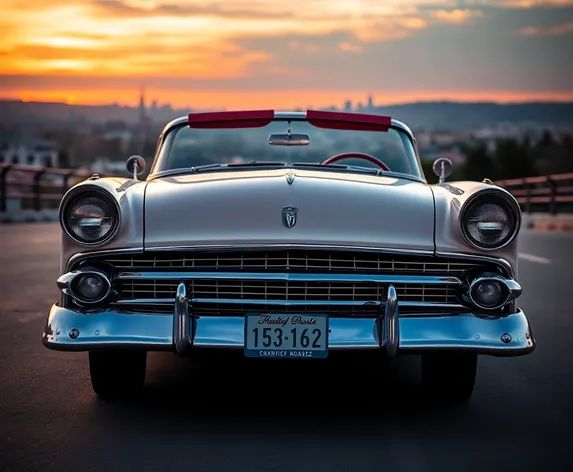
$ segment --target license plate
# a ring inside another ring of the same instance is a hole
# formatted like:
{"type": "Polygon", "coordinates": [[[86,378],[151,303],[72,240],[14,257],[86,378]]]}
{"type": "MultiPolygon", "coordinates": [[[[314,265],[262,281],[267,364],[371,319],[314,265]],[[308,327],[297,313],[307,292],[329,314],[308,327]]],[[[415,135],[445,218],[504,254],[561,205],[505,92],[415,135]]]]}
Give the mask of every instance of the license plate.
{"type": "Polygon", "coordinates": [[[246,357],[271,358],[325,358],[328,354],[328,315],[289,315],[267,314],[247,314],[245,320],[244,353],[246,357]]]}

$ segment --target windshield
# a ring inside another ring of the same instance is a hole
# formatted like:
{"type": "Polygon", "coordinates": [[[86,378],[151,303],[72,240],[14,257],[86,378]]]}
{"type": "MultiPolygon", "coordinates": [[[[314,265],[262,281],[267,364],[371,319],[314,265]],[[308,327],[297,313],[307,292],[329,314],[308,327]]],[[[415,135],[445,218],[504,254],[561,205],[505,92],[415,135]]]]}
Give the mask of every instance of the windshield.
{"type": "MultiPolygon", "coordinates": [[[[413,145],[407,133],[394,127],[385,132],[344,130],[318,128],[304,121],[290,122],[290,132],[294,134],[307,134],[310,139],[308,145],[294,146],[269,145],[270,134],[285,134],[289,129],[289,123],[285,121],[274,121],[266,126],[257,128],[221,129],[194,129],[183,125],[170,131],[166,136],[154,167],[153,173],[213,164],[260,162],[309,163],[320,163],[334,155],[350,152],[358,152],[372,155],[387,165],[391,172],[409,175],[419,179],[423,178],[413,145]]],[[[357,166],[379,169],[377,165],[366,160],[352,157],[337,162],[337,164],[357,166]]]]}

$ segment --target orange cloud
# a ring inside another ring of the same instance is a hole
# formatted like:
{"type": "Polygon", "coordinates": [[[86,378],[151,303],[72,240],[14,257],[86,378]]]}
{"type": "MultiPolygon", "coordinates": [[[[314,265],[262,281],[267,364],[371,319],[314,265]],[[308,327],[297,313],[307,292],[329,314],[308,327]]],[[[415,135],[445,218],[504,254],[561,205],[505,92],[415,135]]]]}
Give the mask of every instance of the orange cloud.
{"type": "Polygon", "coordinates": [[[339,47],[340,51],[352,53],[359,53],[363,51],[363,47],[347,42],[343,42],[339,44],[339,47]]]}
{"type": "Polygon", "coordinates": [[[460,24],[466,22],[472,18],[480,17],[483,16],[483,12],[479,10],[457,9],[452,10],[437,10],[434,14],[435,17],[443,22],[460,24]]]}
{"type": "Polygon", "coordinates": [[[546,28],[530,27],[523,28],[518,32],[522,36],[558,36],[562,35],[573,34],[573,22],[567,22],[569,23],[561,24],[557,25],[546,28]]]}
{"type": "MultiPolygon", "coordinates": [[[[307,30],[312,35],[325,35],[337,32],[345,32],[364,42],[386,41],[408,37],[418,30],[428,27],[427,20],[418,15],[416,6],[425,4],[428,0],[389,0],[383,3],[372,0],[353,1],[341,0],[307,0],[303,9],[280,0],[257,2],[250,0],[226,0],[208,3],[192,0],[173,2],[152,2],[141,0],[56,0],[32,6],[15,0],[8,0],[0,26],[9,35],[0,48],[3,60],[0,66],[0,73],[58,73],[64,71],[74,74],[113,75],[129,75],[162,74],[172,76],[191,75],[195,78],[241,77],[248,74],[253,65],[270,60],[271,54],[233,47],[237,40],[243,37],[287,36],[307,30]]],[[[298,50],[307,54],[320,52],[315,44],[300,44],[298,50]]],[[[450,0],[431,0],[438,3],[450,0]]],[[[354,50],[362,46],[355,44],[354,50]]]]}

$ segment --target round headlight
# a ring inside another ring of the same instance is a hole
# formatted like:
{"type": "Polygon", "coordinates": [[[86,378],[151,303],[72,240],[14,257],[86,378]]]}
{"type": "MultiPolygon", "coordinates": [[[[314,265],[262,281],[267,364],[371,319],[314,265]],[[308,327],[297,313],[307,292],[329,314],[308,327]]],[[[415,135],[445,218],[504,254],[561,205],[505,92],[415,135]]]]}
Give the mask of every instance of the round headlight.
{"type": "Polygon", "coordinates": [[[469,202],[461,217],[462,233],[469,243],[481,249],[498,249],[505,246],[511,242],[515,237],[519,228],[519,210],[500,194],[499,196],[490,195],[476,198],[473,202],[469,202]]]}
{"type": "Polygon", "coordinates": [[[110,281],[107,275],[94,269],[93,273],[90,269],[85,269],[87,270],[76,275],[70,285],[70,290],[73,297],[81,304],[95,304],[100,302],[106,298],[110,293],[111,287],[110,281]]]}
{"type": "Polygon", "coordinates": [[[471,301],[480,308],[487,310],[495,310],[507,303],[510,297],[510,292],[508,286],[494,278],[483,277],[485,278],[478,278],[471,284],[469,292],[471,301]]]}
{"type": "Polygon", "coordinates": [[[104,288],[104,284],[100,277],[89,275],[81,278],[78,283],[78,290],[81,295],[85,298],[89,300],[97,299],[103,292],[104,288]]]}
{"type": "Polygon", "coordinates": [[[486,308],[490,308],[499,305],[503,300],[505,296],[502,285],[496,281],[484,281],[484,282],[477,284],[472,291],[472,297],[479,306],[486,308]]]}
{"type": "Polygon", "coordinates": [[[118,226],[118,212],[117,207],[110,197],[101,192],[97,192],[89,191],[78,195],[69,199],[64,206],[61,213],[63,226],[68,235],[81,244],[96,244],[104,241],[112,236],[118,226]]]}

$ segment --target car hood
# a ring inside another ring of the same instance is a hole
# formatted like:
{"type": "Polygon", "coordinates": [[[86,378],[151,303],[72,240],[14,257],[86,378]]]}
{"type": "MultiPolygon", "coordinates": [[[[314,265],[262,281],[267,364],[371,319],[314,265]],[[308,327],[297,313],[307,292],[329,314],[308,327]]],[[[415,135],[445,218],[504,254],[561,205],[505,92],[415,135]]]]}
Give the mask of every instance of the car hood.
{"type": "Polygon", "coordinates": [[[230,171],[167,177],[151,180],[147,186],[145,200],[145,234],[144,243],[146,248],[191,247],[209,245],[218,246],[292,244],[374,247],[393,249],[434,250],[434,206],[432,192],[428,185],[402,178],[324,171],[297,170],[289,172],[277,170],[230,171]],[[291,207],[290,211],[297,211],[291,228],[283,214],[283,207],[291,207]]]}

